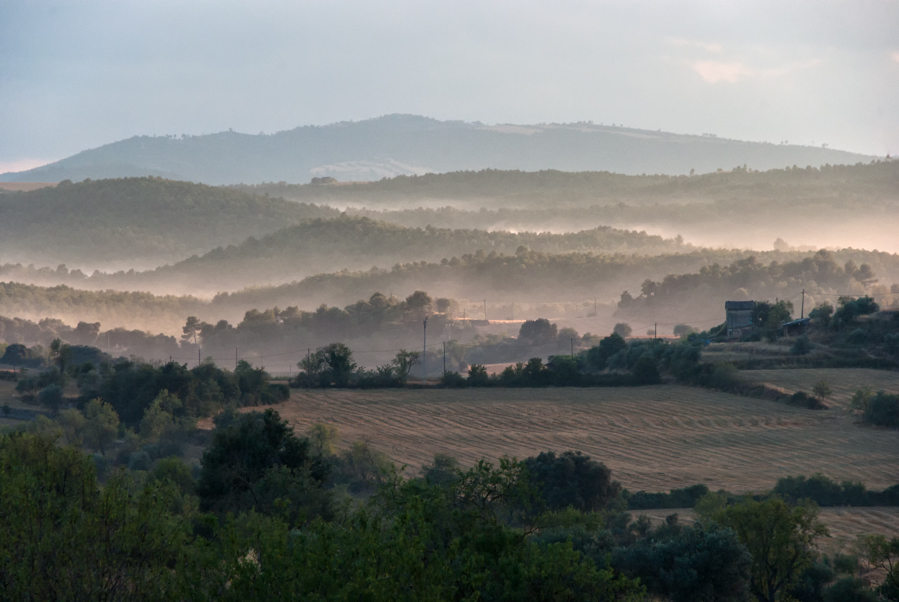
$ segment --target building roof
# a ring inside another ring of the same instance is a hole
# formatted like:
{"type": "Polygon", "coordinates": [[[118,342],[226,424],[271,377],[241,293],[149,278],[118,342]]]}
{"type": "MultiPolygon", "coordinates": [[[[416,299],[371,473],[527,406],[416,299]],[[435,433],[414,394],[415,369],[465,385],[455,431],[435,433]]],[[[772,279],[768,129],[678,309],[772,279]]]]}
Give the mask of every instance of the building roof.
{"type": "Polygon", "coordinates": [[[756,301],[725,301],[725,310],[753,310],[756,306],[756,301]]]}
{"type": "Polygon", "coordinates": [[[785,326],[791,326],[809,323],[810,319],[810,318],[805,317],[807,318],[796,319],[789,322],[784,322],[781,326],[787,327],[785,326]]]}

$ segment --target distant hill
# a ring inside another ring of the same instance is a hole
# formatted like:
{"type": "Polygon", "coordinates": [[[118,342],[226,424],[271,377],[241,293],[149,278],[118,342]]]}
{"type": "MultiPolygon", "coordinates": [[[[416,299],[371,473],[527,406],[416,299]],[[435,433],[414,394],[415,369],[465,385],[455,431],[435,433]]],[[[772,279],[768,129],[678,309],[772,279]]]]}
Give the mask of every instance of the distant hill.
{"type": "Polygon", "coordinates": [[[253,185],[232,185],[236,189],[255,194],[266,194],[301,201],[343,205],[403,207],[434,206],[435,202],[461,208],[500,208],[535,207],[552,209],[616,204],[622,202],[637,204],[712,202],[722,200],[757,202],[763,200],[786,202],[807,201],[829,204],[854,200],[899,200],[899,161],[883,161],[853,165],[799,166],[757,171],[741,167],[694,176],[648,175],[629,175],[606,172],[569,172],[546,170],[533,172],[489,170],[406,176],[402,175],[374,182],[309,184],[264,183],[253,185]]]}
{"type": "Polygon", "coordinates": [[[872,157],[824,148],[749,142],[706,136],[695,136],[591,124],[489,125],[432,119],[408,115],[391,115],[359,122],[344,122],[323,126],[306,126],[269,135],[253,135],[231,132],[185,137],[158,137],[138,136],[82,152],[51,164],[26,171],[0,175],[4,181],[57,181],[151,175],[214,184],[255,183],[267,181],[307,182],[313,177],[333,177],[341,181],[378,180],[384,177],[492,168],[507,170],[611,171],[626,174],[657,173],[671,174],[704,173],[741,165],[760,170],[796,165],[853,164],[872,157]]]}
{"type": "Polygon", "coordinates": [[[91,290],[139,290],[185,294],[211,294],[258,285],[281,284],[321,273],[383,268],[412,261],[435,262],[475,252],[513,254],[533,250],[545,252],[579,252],[599,254],[660,254],[692,251],[692,247],[674,240],[637,232],[604,227],[564,234],[435,228],[410,228],[364,218],[344,216],[336,219],[314,219],[290,226],[259,238],[252,237],[237,245],[221,246],[207,253],[149,271],[84,274],[61,270],[38,269],[6,264],[0,267],[0,278],[45,285],[65,284],[91,290]]]}
{"type": "Polygon", "coordinates": [[[340,215],[337,210],[248,194],[237,190],[150,178],[131,178],[61,184],[56,187],[23,192],[0,193],[0,256],[4,261],[95,268],[151,268],[226,244],[242,242],[251,236],[260,236],[305,219],[340,215]]]}

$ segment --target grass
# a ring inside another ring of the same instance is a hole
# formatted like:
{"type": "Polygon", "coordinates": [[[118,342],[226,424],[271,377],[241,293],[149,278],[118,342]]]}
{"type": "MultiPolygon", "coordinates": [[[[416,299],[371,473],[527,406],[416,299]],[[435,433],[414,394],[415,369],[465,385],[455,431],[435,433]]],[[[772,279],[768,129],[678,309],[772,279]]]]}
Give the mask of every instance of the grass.
{"type": "Polygon", "coordinates": [[[290,400],[275,408],[300,431],[319,421],[339,426],[344,446],[357,439],[366,439],[413,474],[436,453],[452,454],[467,466],[482,458],[494,459],[506,455],[522,458],[547,450],[579,450],[609,465],[615,478],[631,490],[665,491],[698,483],[735,492],[768,490],[783,476],[821,472],[838,480],[859,480],[874,490],[896,484],[899,473],[899,439],[895,432],[862,426],[852,415],[837,411],[815,411],[703,389],[672,385],[633,388],[549,389],[387,390],[294,391],[290,400]]]}
{"type": "Polygon", "coordinates": [[[811,395],[814,384],[824,379],[830,386],[834,394],[825,401],[830,405],[848,409],[853,394],[861,387],[868,386],[875,391],[883,390],[893,393],[899,393],[899,372],[868,369],[794,369],[784,370],[773,369],[769,370],[744,370],[739,373],[742,379],[752,383],[767,384],[779,387],[791,393],[801,390],[811,395]]]}

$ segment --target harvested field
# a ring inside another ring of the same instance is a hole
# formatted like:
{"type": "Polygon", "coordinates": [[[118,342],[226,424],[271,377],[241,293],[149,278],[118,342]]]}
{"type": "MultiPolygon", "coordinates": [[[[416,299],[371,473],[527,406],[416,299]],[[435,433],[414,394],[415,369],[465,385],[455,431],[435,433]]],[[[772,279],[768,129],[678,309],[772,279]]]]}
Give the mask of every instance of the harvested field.
{"type": "Polygon", "coordinates": [[[740,376],[747,381],[755,383],[774,385],[790,392],[803,391],[811,395],[814,384],[822,380],[827,381],[833,391],[833,395],[826,400],[828,404],[847,409],[854,393],[863,386],[869,386],[875,391],[883,390],[893,393],[899,393],[899,372],[868,369],[789,369],[782,370],[774,369],[772,370],[745,370],[740,372],[740,376]]]}
{"type": "Polygon", "coordinates": [[[782,476],[821,472],[838,480],[860,480],[875,490],[896,484],[899,473],[899,437],[896,432],[865,427],[845,412],[808,410],[698,388],[664,385],[634,388],[547,389],[381,390],[294,391],[290,400],[275,408],[300,431],[317,421],[338,425],[344,445],[363,437],[413,473],[437,453],[451,454],[468,466],[481,458],[495,459],[504,454],[521,458],[546,450],[579,450],[609,465],[617,479],[632,490],[661,491],[698,483],[735,492],[767,490],[782,476]]]}
{"type": "MultiPolygon", "coordinates": [[[[837,508],[820,508],[820,517],[830,530],[831,538],[819,540],[819,544],[823,550],[832,549],[845,552],[849,550],[859,534],[880,534],[888,538],[899,537],[899,507],[839,507],[837,508]]],[[[643,514],[651,518],[654,525],[662,524],[667,516],[676,512],[681,522],[692,523],[695,515],[691,509],[656,509],[654,510],[631,511],[633,517],[643,514]]]]}

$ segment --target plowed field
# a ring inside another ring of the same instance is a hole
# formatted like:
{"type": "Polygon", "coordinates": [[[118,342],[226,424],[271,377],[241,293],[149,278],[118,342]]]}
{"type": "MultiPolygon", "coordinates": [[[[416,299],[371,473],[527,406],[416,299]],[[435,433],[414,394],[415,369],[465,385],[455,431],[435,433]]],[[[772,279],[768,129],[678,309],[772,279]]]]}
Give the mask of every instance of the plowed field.
{"type": "Polygon", "coordinates": [[[870,488],[880,489],[899,482],[899,433],[860,425],[853,416],[839,410],[814,411],[697,388],[667,385],[635,388],[612,388],[326,391],[293,392],[291,400],[275,408],[300,431],[317,421],[338,425],[344,444],[363,437],[413,473],[437,453],[451,454],[465,464],[506,455],[523,458],[545,450],[579,450],[609,465],[615,478],[632,490],[658,491],[698,483],[735,492],[769,490],[779,477],[820,472],[838,480],[860,480],[870,488]]]}
{"type": "Polygon", "coordinates": [[[750,382],[770,384],[792,392],[801,391],[811,394],[815,383],[825,379],[833,391],[833,395],[826,400],[828,404],[848,409],[853,394],[861,387],[868,386],[875,391],[884,390],[891,393],[899,393],[899,372],[867,369],[774,369],[772,370],[747,370],[739,372],[742,378],[750,382]]]}

